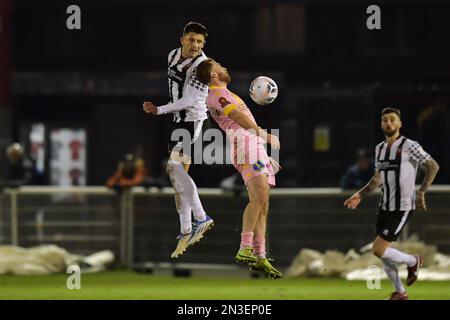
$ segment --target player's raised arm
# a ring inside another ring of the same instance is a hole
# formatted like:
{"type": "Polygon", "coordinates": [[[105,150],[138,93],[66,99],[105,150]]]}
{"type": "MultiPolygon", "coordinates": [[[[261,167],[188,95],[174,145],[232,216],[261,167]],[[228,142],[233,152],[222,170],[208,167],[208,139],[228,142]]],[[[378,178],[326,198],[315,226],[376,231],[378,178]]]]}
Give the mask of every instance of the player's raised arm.
{"type": "MultiPolygon", "coordinates": [[[[228,117],[233,120],[245,130],[252,130],[265,141],[269,144],[275,149],[280,149],[280,143],[278,137],[270,134],[261,128],[255,123],[244,113],[237,109],[237,107],[232,109],[232,110],[228,112],[228,117]]],[[[225,111],[227,111],[226,108],[225,106],[225,111]]],[[[231,106],[233,105],[228,105],[231,106]]]]}
{"type": "Polygon", "coordinates": [[[366,195],[379,187],[381,183],[381,180],[380,171],[377,170],[374,175],[370,180],[364,187],[354,194],[344,202],[344,206],[345,206],[349,209],[356,209],[362,200],[362,198],[366,195]]]}

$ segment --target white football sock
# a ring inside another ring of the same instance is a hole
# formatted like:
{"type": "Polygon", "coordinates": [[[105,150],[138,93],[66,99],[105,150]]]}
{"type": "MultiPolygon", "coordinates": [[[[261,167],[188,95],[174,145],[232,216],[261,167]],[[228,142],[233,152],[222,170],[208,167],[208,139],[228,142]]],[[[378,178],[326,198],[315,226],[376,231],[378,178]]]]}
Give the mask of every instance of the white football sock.
{"type": "Polygon", "coordinates": [[[385,258],[390,260],[399,264],[401,263],[405,263],[410,267],[414,266],[417,262],[417,259],[412,255],[406,254],[396,249],[388,247],[385,251],[382,257],[380,258],[385,258]]]}
{"type": "Polygon", "coordinates": [[[382,259],[383,265],[383,267],[388,277],[391,281],[394,287],[396,292],[406,292],[405,288],[404,287],[398,274],[398,271],[396,263],[388,259],[382,259]]]}
{"type": "Polygon", "coordinates": [[[188,174],[180,163],[169,159],[168,164],[168,170],[174,189],[185,199],[187,203],[191,208],[193,212],[195,219],[199,221],[202,221],[206,219],[206,214],[201,203],[198,193],[197,188],[194,182],[188,174]]]}
{"type": "Polygon", "coordinates": [[[179,215],[180,223],[180,233],[185,234],[189,234],[192,230],[192,221],[191,208],[188,204],[186,200],[178,193],[176,193],[175,196],[175,200],[177,211],[179,215]]]}

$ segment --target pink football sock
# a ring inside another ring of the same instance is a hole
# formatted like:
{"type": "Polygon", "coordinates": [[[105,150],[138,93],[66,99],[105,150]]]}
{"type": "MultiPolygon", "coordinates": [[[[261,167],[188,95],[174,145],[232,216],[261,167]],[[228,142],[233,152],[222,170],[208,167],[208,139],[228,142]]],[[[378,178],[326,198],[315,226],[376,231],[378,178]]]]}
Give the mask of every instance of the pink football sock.
{"type": "Polygon", "coordinates": [[[241,232],[241,238],[240,249],[243,249],[247,247],[252,247],[253,241],[253,237],[254,233],[252,232],[243,232],[245,231],[241,232]]]}
{"type": "Polygon", "coordinates": [[[263,237],[256,237],[253,242],[254,251],[253,249],[254,255],[255,255],[260,258],[264,258],[266,257],[265,238],[263,237]]]}

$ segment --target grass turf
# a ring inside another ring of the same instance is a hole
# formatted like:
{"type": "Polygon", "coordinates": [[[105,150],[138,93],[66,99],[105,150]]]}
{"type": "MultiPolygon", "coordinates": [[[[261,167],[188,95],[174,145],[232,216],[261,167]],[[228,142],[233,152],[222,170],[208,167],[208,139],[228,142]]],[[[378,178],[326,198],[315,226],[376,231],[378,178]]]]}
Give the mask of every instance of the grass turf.
{"type": "MultiPolygon", "coordinates": [[[[382,281],[380,290],[368,290],[364,281],[348,281],[341,279],[283,279],[279,280],[221,277],[201,277],[183,278],[168,276],[141,274],[130,271],[110,271],[101,273],[81,274],[81,290],[70,290],[66,288],[66,280],[69,275],[31,276],[18,276],[6,275],[0,276],[0,299],[75,299],[79,300],[88,299],[159,299],[163,300],[194,299],[219,300],[234,299],[238,300],[245,299],[259,300],[270,299],[328,299],[339,300],[358,299],[377,300],[386,298],[392,290],[390,282],[382,281]]],[[[408,289],[410,299],[450,299],[450,282],[431,282],[419,281],[408,289]]]]}

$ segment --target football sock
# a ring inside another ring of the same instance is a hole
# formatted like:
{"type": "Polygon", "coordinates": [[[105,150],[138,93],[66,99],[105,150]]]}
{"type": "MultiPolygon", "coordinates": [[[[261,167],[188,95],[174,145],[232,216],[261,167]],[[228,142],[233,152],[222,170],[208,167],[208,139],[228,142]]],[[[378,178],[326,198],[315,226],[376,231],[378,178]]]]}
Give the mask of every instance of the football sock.
{"type": "Polygon", "coordinates": [[[243,249],[247,247],[252,247],[253,241],[253,237],[254,233],[252,232],[243,232],[245,231],[241,232],[241,238],[240,249],[243,249]]]}
{"type": "Polygon", "coordinates": [[[253,246],[254,250],[253,251],[256,256],[260,258],[264,258],[266,257],[265,242],[265,238],[260,236],[253,238],[253,246]]]}
{"type": "Polygon", "coordinates": [[[399,264],[401,263],[405,263],[410,267],[415,265],[417,261],[415,257],[412,255],[406,254],[396,249],[388,247],[385,251],[382,257],[380,258],[387,259],[399,264]]]}
{"type": "Polygon", "coordinates": [[[398,271],[396,263],[388,259],[382,259],[383,265],[383,267],[388,277],[391,281],[394,287],[396,292],[406,292],[405,288],[404,287],[398,274],[398,271]]]}
{"type": "Polygon", "coordinates": [[[206,214],[201,203],[198,193],[197,188],[194,182],[188,174],[180,163],[169,159],[168,164],[168,170],[174,189],[185,199],[187,203],[191,208],[193,212],[194,216],[197,221],[204,221],[206,218],[206,214]]]}
{"type": "Polygon", "coordinates": [[[186,200],[178,193],[176,193],[175,198],[176,206],[180,221],[180,232],[183,234],[187,234],[191,232],[192,228],[192,221],[191,208],[188,204],[186,200]]]}

